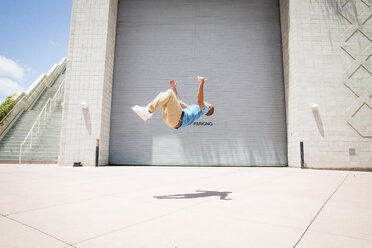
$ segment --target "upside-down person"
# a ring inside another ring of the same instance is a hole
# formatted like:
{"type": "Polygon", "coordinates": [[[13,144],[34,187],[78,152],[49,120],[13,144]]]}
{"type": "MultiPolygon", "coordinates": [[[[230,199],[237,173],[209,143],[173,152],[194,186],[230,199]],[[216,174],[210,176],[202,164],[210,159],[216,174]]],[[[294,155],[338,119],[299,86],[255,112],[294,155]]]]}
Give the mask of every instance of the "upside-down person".
{"type": "Polygon", "coordinates": [[[177,129],[181,127],[185,127],[190,125],[204,115],[211,116],[214,111],[214,106],[208,102],[204,102],[204,85],[207,80],[203,77],[198,77],[199,87],[197,95],[197,103],[189,106],[183,102],[178,94],[176,87],[178,83],[177,81],[171,80],[170,83],[171,88],[165,92],[161,92],[151,103],[144,107],[139,106],[135,105],[132,109],[139,117],[145,121],[151,118],[154,113],[162,106],[163,120],[169,127],[177,129]]]}

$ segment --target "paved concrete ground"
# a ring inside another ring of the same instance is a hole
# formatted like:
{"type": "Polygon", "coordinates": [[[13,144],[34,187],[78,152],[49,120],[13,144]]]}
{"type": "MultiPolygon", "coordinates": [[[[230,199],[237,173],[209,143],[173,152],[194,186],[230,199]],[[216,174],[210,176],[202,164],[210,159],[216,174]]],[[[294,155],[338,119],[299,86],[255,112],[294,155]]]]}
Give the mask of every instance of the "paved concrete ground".
{"type": "Polygon", "coordinates": [[[228,168],[142,167],[85,167],[79,168],[50,165],[9,165],[1,164],[0,169],[0,247],[54,248],[73,247],[83,248],[90,247],[120,247],[128,248],[147,247],[151,248],[246,247],[297,247],[301,248],[314,247],[354,247],[372,247],[372,172],[358,172],[314,170],[305,170],[290,168],[228,168]]]}

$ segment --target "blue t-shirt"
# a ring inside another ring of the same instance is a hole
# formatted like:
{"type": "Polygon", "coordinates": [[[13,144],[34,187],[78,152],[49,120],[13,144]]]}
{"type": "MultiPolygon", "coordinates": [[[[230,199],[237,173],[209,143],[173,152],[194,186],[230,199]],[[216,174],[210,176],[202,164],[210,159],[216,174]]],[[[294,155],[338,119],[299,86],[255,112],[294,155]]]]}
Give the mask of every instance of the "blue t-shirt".
{"type": "Polygon", "coordinates": [[[198,106],[200,105],[193,104],[184,109],[183,110],[184,114],[181,127],[185,127],[192,124],[194,122],[209,111],[209,108],[206,104],[204,110],[200,110],[202,109],[198,106]]]}

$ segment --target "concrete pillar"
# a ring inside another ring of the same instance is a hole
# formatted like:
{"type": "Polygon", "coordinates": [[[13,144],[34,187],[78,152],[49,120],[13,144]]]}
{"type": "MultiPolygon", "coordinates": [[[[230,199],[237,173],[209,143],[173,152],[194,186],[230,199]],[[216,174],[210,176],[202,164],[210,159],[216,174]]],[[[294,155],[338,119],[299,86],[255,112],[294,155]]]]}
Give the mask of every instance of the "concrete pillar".
{"type": "Polygon", "coordinates": [[[102,165],[108,164],[109,137],[111,104],[113,70],[115,43],[118,0],[74,0],[72,8],[69,46],[66,71],[66,79],[64,107],[62,115],[62,125],[60,147],[59,165],[73,166],[73,162],[81,161],[84,166],[94,166],[95,162],[95,149],[96,139],[100,139],[100,157],[99,164],[102,165]],[[82,108],[82,102],[86,102],[88,107],[85,111],[82,108]]]}

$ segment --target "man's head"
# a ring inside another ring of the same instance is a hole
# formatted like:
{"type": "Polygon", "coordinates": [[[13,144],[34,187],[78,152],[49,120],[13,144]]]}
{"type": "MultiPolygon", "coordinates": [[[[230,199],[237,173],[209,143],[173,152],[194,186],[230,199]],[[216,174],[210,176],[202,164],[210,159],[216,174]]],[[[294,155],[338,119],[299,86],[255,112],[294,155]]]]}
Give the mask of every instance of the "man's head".
{"type": "Polygon", "coordinates": [[[209,110],[205,115],[207,116],[211,116],[214,112],[214,106],[211,104],[207,102],[204,103],[208,106],[209,110]]]}

